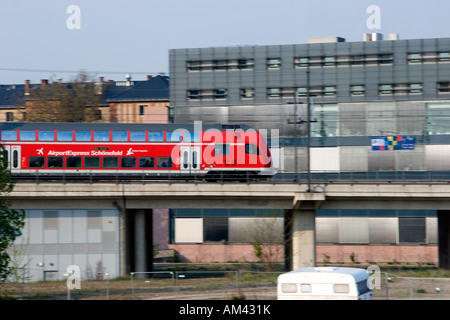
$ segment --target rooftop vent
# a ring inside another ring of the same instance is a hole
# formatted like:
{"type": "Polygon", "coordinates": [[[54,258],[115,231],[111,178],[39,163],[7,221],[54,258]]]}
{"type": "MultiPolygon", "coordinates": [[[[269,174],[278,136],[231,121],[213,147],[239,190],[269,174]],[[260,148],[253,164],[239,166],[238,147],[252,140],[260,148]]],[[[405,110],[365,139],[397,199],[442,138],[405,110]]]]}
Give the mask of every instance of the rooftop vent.
{"type": "Polygon", "coordinates": [[[346,41],[345,38],[337,37],[314,37],[312,38],[308,38],[307,43],[331,43],[340,42],[344,42],[346,41]]]}
{"type": "Polygon", "coordinates": [[[383,35],[380,33],[375,33],[367,34],[369,33],[364,33],[363,36],[363,40],[366,41],[379,41],[383,40],[383,35]]]}

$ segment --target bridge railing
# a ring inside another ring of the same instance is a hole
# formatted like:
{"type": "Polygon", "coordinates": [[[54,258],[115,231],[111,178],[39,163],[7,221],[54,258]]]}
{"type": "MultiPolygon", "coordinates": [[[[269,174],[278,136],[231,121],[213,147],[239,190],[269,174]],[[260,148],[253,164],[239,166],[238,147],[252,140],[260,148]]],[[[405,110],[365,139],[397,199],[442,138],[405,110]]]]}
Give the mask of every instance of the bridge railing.
{"type": "Polygon", "coordinates": [[[323,185],[343,183],[364,184],[398,183],[405,184],[421,183],[440,184],[450,183],[450,171],[373,171],[359,172],[355,171],[327,172],[314,172],[310,173],[304,172],[292,172],[282,171],[270,177],[258,176],[253,175],[249,172],[237,175],[232,173],[223,172],[219,173],[212,177],[201,175],[180,176],[179,174],[168,174],[163,176],[159,176],[146,174],[114,174],[106,175],[88,174],[78,175],[62,173],[58,175],[53,175],[36,173],[21,175],[13,175],[12,179],[18,182],[26,182],[38,184],[43,182],[74,183],[78,182],[89,183],[156,183],[160,182],[167,183],[251,183],[286,184],[303,184],[311,183],[323,185]]]}

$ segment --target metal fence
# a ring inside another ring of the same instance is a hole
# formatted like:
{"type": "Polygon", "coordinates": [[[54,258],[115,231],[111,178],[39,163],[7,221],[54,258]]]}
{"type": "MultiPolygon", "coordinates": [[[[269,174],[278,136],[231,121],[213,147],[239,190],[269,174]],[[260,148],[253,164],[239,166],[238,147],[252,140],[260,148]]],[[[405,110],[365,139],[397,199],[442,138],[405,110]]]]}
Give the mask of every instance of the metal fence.
{"type": "MultiPolygon", "coordinates": [[[[171,271],[135,272],[126,277],[119,279],[111,279],[104,277],[100,280],[87,280],[81,281],[80,289],[69,289],[65,280],[51,280],[35,282],[17,281],[0,284],[0,299],[6,299],[71,300],[211,300],[276,300],[277,277],[283,272],[278,272],[206,270],[190,270],[188,271],[171,271]]],[[[378,287],[373,288],[373,300],[450,300],[450,278],[427,278],[405,277],[381,271],[378,287]]]]}

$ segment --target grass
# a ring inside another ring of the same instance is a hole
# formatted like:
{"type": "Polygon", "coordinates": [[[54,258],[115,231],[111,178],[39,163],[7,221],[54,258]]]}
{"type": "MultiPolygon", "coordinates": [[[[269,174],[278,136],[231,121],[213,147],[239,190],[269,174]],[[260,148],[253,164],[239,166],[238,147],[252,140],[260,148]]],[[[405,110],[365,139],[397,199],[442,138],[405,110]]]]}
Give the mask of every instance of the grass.
{"type": "MultiPolygon", "coordinates": [[[[81,290],[74,290],[70,292],[72,300],[101,300],[162,299],[176,299],[188,294],[199,294],[202,300],[223,293],[226,300],[261,299],[260,293],[267,293],[266,297],[273,297],[276,291],[276,284],[277,278],[283,271],[269,273],[261,272],[241,271],[238,275],[235,271],[239,268],[232,265],[211,264],[207,266],[182,265],[165,269],[183,277],[176,279],[168,274],[157,274],[151,278],[137,278],[123,277],[109,280],[81,281],[81,290]]],[[[64,281],[43,281],[27,283],[6,283],[0,284],[0,299],[62,300],[67,299],[68,292],[65,279],[64,281]]],[[[450,270],[440,269],[435,266],[423,266],[399,265],[380,265],[383,276],[387,273],[393,276],[393,281],[390,285],[390,296],[395,293],[395,287],[403,283],[405,288],[409,289],[409,282],[398,277],[417,278],[417,282],[433,278],[450,281],[450,270]]],[[[418,283],[414,290],[423,290],[427,293],[435,290],[426,288],[418,283]]],[[[358,265],[359,269],[368,267],[363,265],[358,265]]],[[[381,290],[378,294],[382,294],[381,290]]]]}

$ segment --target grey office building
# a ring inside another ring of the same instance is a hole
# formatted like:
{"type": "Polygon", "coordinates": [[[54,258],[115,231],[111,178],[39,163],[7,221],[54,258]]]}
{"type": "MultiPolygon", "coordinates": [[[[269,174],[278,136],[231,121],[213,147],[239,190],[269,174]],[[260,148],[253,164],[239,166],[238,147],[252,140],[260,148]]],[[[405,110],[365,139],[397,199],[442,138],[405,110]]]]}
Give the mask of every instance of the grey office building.
{"type": "MultiPolygon", "coordinates": [[[[244,122],[258,129],[278,129],[283,150],[283,169],[289,171],[294,169],[293,145],[296,141],[294,137],[306,137],[307,100],[305,95],[310,95],[312,148],[311,155],[313,171],[319,171],[444,170],[450,169],[450,162],[442,160],[443,155],[450,154],[450,145],[445,138],[450,132],[450,38],[438,39],[396,40],[347,42],[342,38],[311,39],[307,44],[179,49],[170,50],[170,71],[171,77],[170,96],[175,122],[190,122],[198,120],[205,122],[244,122]],[[390,153],[372,151],[370,138],[377,136],[414,136],[414,150],[400,150],[390,153]]],[[[298,170],[305,170],[304,148],[298,148],[298,170]]],[[[304,139],[299,139],[297,144],[305,146],[304,139]]]]}
{"type": "MultiPolygon", "coordinates": [[[[182,123],[195,121],[233,123],[245,123],[257,129],[278,130],[281,150],[280,166],[283,172],[291,172],[296,169],[303,174],[307,169],[307,109],[311,108],[311,170],[313,174],[361,177],[408,177],[448,179],[450,175],[450,60],[450,38],[400,40],[395,36],[386,41],[374,36],[372,41],[348,42],[339,37],[311,39],[304,44],[170,49],[170,99],[175,121],[182,123]]],[[[316,227],[318,245],[341,244],[401,245],[406,244],[437,245],[437,212],[418,210],[337,210],[317,210],[316,227]]],[[[223,214],[222,233],[231,244],[235,226],[231,223],[236,214],[229,210],[223,214]]],[[[176,210],[172,219],[193,218],[211,220],[215,218],[200,210],[196,212],[176,210]]],[[[215,241],[204,237],[203,241],[215,241]]]]}

